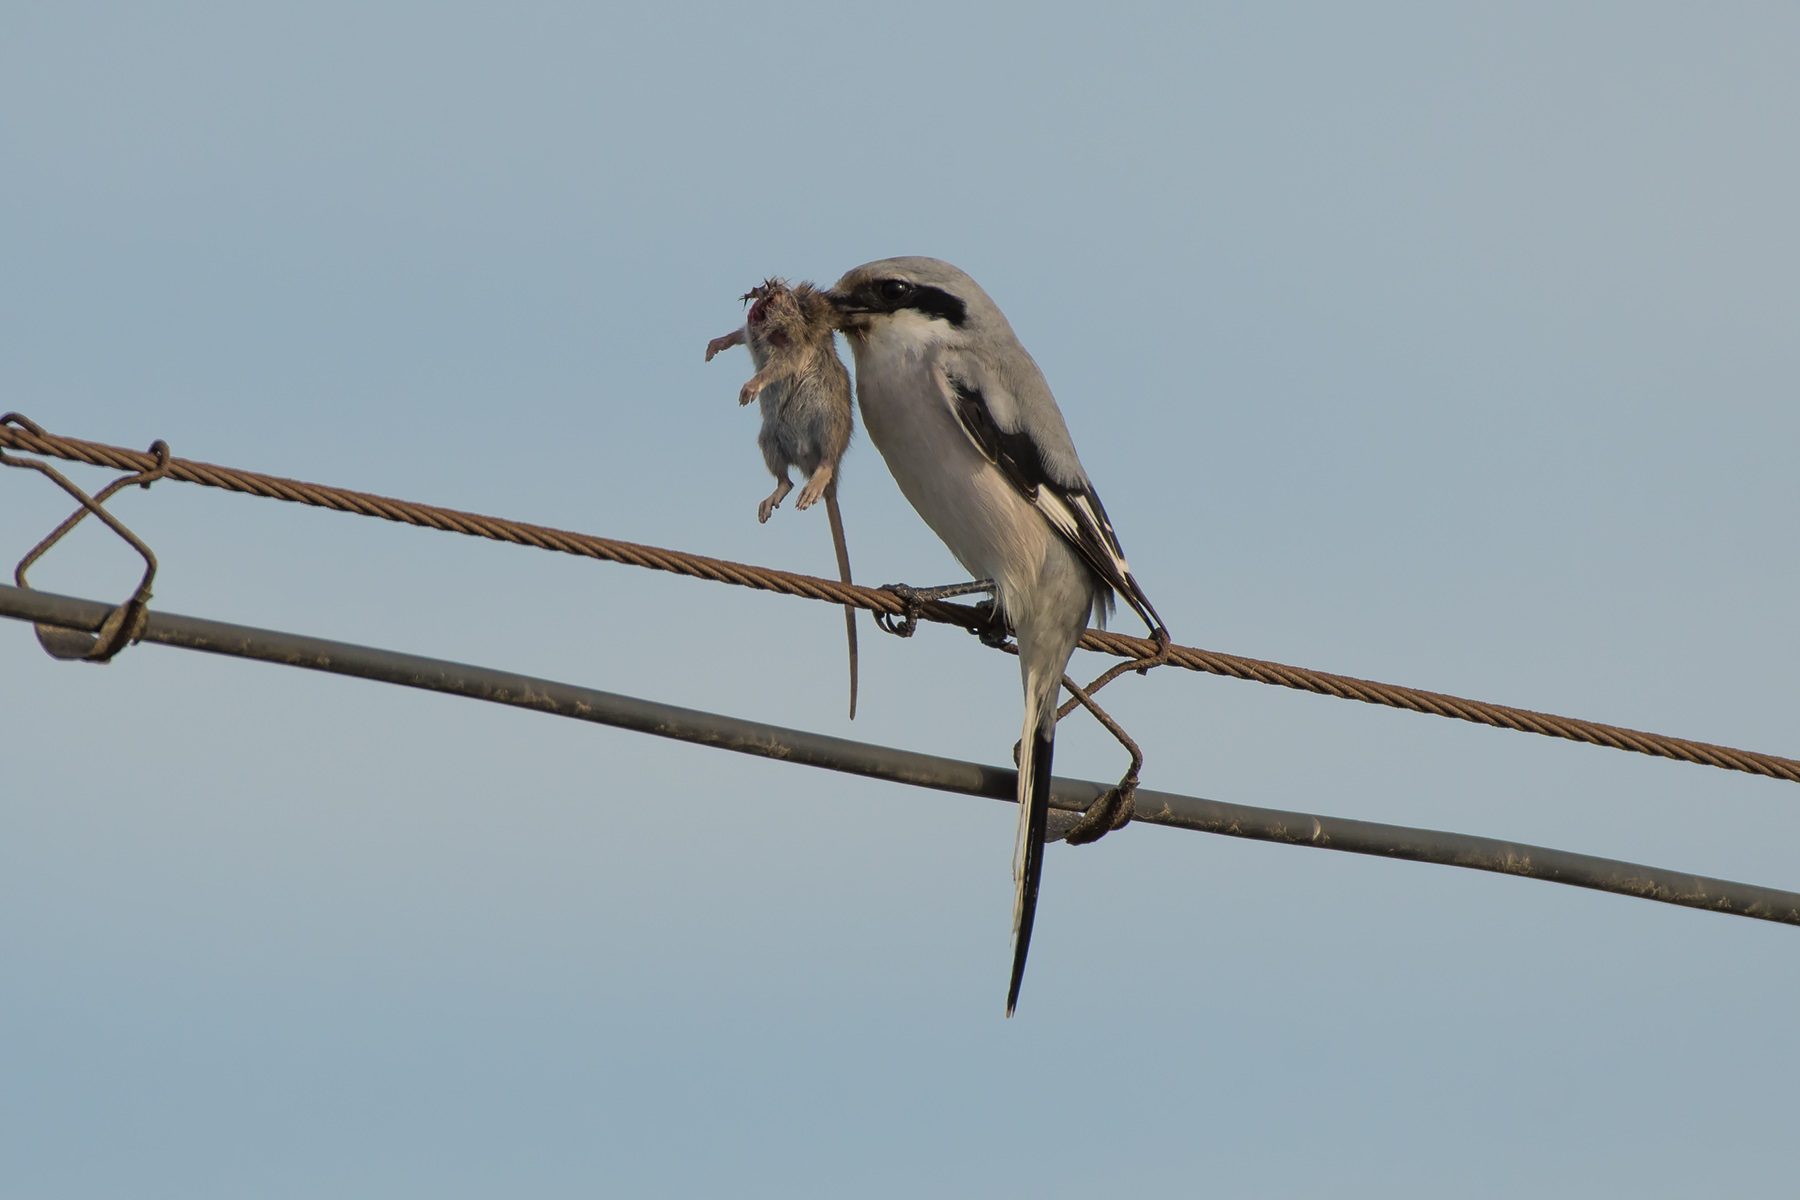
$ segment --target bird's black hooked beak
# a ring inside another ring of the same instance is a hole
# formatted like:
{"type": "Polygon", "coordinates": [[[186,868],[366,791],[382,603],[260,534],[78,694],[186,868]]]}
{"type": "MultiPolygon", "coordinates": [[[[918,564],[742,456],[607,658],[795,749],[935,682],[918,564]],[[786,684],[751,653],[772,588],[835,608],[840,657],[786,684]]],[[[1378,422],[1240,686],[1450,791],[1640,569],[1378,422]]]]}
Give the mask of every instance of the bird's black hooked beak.
{"type": "Polygon", "coordinates": [[[853,293],[832,289],[821,293],[838,315],[838,328],[848,334],[861,334],[867,331],[870,325],[870,316],[879,310],[870,307],[853,293]]]}
{"type": "Polygon", "coordinates": [[[863,302],[859,302],[854,293],[841,292],[834,288],[822,293],[837,311],[847,316],[855,316],[866,315],[876,311],[863,302]]]}

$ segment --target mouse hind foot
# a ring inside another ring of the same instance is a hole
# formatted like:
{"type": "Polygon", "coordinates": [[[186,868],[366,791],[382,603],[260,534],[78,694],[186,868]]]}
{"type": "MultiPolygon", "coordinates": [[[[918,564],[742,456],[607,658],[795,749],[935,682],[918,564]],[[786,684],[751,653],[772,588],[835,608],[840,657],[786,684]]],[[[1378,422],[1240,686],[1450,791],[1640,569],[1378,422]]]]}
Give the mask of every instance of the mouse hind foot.
{"type": "MultiPolygon", "coordinates": [[[[758,517],[759,523],[767,523],[774,510],[793,488],[792,482],[784,478],[780,480],[775,490],[758,505],[758,517]]],[[[798,507],[805,507],[807,503],[803,500],[798,507]]]]}
{"type": "Polygon", "coordinates": [[[816,471],[809,478],[796,503],[796,510],[803,511],[818,501],[824,494],[834,476],[834,468],[828,463],[822,463],[816,471]]]}

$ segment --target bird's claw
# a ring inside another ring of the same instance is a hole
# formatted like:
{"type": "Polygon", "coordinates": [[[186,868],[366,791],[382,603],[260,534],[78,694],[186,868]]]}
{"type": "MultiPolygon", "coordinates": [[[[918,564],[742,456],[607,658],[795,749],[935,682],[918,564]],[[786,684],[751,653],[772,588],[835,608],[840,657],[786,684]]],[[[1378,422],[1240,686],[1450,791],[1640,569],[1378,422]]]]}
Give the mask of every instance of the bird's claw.
{"type": "Polygon", "coordinates": [[[902,638],[910,638],[916,631],[922,607],[922,600],[917,590],[905,584],[890,584],[878,589],[894,594],[904,606],[901,614],[876,613],[876,619],[879,627],[886,632],[902,638]]]}
{"type": "MultiPolygon", "coordinates": [[[[886,631],[900,637],[911,637],[916,630],[924,603],[979,592],[993,593],[996,587],[992,580],[977,580],[972,582],[921,589],[916,589],[904,584],[885,585],[879,590],[888,591],[900,599],[904,607],[901,614],[877,614],[878,624],[886,631]]],[[[991,645],[1000,645],[1005,635],[1002,631],[999,642],[987,642],[991,645]]],[[[986,606],[991,615],[993,602],[989,600],[986,606]]],[[[983,640],[988,641],[984,633],[983,640]]]]}

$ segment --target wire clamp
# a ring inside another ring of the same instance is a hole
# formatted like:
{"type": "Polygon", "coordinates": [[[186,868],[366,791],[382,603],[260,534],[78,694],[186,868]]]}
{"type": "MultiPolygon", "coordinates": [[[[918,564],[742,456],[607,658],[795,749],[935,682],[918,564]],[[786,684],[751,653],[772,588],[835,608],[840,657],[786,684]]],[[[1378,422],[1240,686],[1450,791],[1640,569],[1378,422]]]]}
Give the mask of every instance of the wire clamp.
{"type": "MultiPolygon", "coordinates": [[[[15,585],[28,590],[27,571],[89,514],[95,515],[144,558],[145,570],[137,588],[125,602],[114,608],[94,633],[34,623],[37,639],[48,654],[56,659],[106,663],[128,645],[141,639],[147,620],[147,608],[158,563],[148,546],[103,506],[120,489],[135,484],[146,489],[167,472],[171,456],[167,444],[159,439],[148,448],[154,461],[151,467],[113,481],[93,497],[42,460],[13,457],[0,448],[0,465],[33,469],[45,474],[82,505],[21,559],[14,572],[15,585]]],[[[44,439],[48,437],[43,428],[17,412],[0,416],[0,425],[12,425],[44,439]]]]}
{"type": "Polygon", "coordinates": [[[1151,668],[1167,664],[1171,657],[1171,639],[1165,627],[1158,626],[1151,632],[1155,651],[1149,656],[1117,664],[1083,690],[1065,675],[1062,686],[1074,697],[1058,708],[1057,717],[1059,721],[1079,704],[1084,707],[1115,737],[1131,756],[1130,765],[1119,783],[1102,794],[1062,837],[1067,845],[1089,844],[1129,824],[1135,813],[1135,795],[1143,762],[1143,752],[1125,730],[1093,700],[1093,695],[1113,680],[1129,670],[1145,676],[1151,668]]]}

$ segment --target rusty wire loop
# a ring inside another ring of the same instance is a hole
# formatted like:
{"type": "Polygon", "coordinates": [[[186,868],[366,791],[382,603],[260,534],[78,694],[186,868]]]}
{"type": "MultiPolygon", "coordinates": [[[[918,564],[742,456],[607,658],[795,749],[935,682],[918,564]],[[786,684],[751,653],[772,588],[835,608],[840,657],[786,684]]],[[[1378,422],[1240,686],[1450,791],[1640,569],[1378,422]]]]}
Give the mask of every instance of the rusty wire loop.
{"type": "MultiPolygon", "coordinates": [[[[891,592],[809,576],[244,471],[171,457],[164,468],[167,478],[473,536],[676,573],[901,617],[908,607],[891,592]]],[[[1738,749],[1180,645],[1167,649],[1169,664],[1196,671],[1653,756],[1800,783],[1800,760],[1738,749]]],[[[0,446],[120,470],[144,472],[159,466],[155,454],[47,434],[28,425],[0,424],[0,446]]],[[[1152,640],[1090,628],[1079,643],[1083,649],[1135,660],[1155,658],[1162,649],[1152,640]]],[[[980,607],[928,600],[918,605],[918,618],[977,632],[990,626],[980,607]]]]}
{"type": "MultiPolygon", "coordinates": [[[[1084,707],[1128,752],[1131,761],[1120,781],[1097,797],[1072,825],[1056,836],[1069,845],[1090,844],[1130,823],[1135,813],[1135,802],[1144,756],[1138,744],[1092,697],[1095,692],[1123,672],[1136,669],[1146,672],[1160,663],[1150,658],[1119,664],[1084,689],[1065,673],[1061,686],[1072,695],[1056,712],[1058,723],[1078,705],[1084,707]]],[[[985,643],[1015,656],[1019,653],[1017,643],[1003,639],[991,640],[984,636],[985,643]]],[[[1015,766],[1019,766],[1023,740],[1013,745],[1012,756],[1015,766]]],[[[1159,628],[1159,643],[1166,650],[1168,642],[1166,631],[1159,628]]]]}
{"type": "Polygon", "coordinates": [[[1114,719],[1093,700],[1092,695],[1125,672],[1136,671],[1141,677],[1154,668],[1171,663],[1172,642],[1166,627],[1159,624],[1152,632],[1153,654],[1114,665],[1083,690],[1065,674],[1063,684],[1073,697],[1057,709],[1056,720],[1060,722],[1076,704],[1082,705],[1126,748],[1130,756],[1130,765],[1118,784],[1107,791],[1077,823],[1065,832],[1063,840],[1071,846],[1091,843],[1129,823],[1135,812],[1135,798],[1144,757],[1139,746],[1114,719]]]}
{"type": "MultiPolygon", "coordinates": [[[[27,571],[89,514],[97,516],[144,559],[145,570],[138,586],[125,602],[116,607],[94,634],[41,624],[34,625],[38,640],[48,654],[59,659],[106,663],[142,635],[158,562],[148,546],[103,506],[120,489],[135,484],[144,488],[165,475],[171,459],[169,447],[159,439],[149,448],[150,465],[113,481],[92,497],[42,460],[11,458],[0,447],[0,463],[15,467],[35,469],[50,478],[78,501],[81,506],[27,553],[15,567],[14,581],[19,588],[28,588],[27,571]]],[[[41,437],[47,436],[41,428],[20,413],[0,415],[0,427],[15,427],[41,437]]]]}
{"type": "MultiPolygon", "coordinates": [[[[1141,675],[1158,666],[1170,665],[1173,661],[1173,645],[1165,628],[1158,628],[1151,639],[1155,653],[1114,665],[1087,686],[1086,693],[1090,697],[1124,673],[1135,671],[1141,675]]],[[[1084,704],[1092,710],[1094,705],[1081,699],[1081,691],[1065,680],[1065,685],[1071,692],[1072,698],[1061,705],[1057,712],[1058,722],[1079,704],[1084,704]]]]}
{"type": "MultiPolygon", "coordinates": [[[[1151,642],[1155,653],[1114,665],[1083,689],[1065,674],[1062,683],[1072,696],[1057,709],[1056,719],[1059,723],[1078,705],[1084,707],[1130,753],[1130,765],[1118,784],[1106,791],[1075,824],[1064,832],[1063,841],[1070,845],[1088,844],[1128,824],[1135,813],[1135,796],[1144,759],[1141,749],[1119,724],[1092,699],[1093,695],[1124,673],[1133,671],[1146,676],[1151,669],[1171,663],[1172,643],[1166,627],[1158,625],[1152,632],[1151,642]]],[[[1016,648],[1004,647],[1016,654],[1016,648]]]]}
{"type": "Polygon", "coordinates": [[[1154,668],[1170,664],[1172,643],[1166,627],[1159,624],[1152,632],[1153,654],[1116,664],[1083,689],[1065,674],[1062,685],[1073,697],[1058,708],[1055,719],[1059,722],[1079,703],[1130,753],[1130,765],[1118,783],[1103,794],[1078,822],[1064,833],[1063,840],[1070,845],[1088,844],[1128,824],[1135,813],[1135,798],[1144,757],[1139,746],[1114,719],[1093,700],[1092,695],[1125,672],[1136,671],[1141,677],[1154,668]]]}
{"type": "MultiPolygon", "coordinates": [[[[1114,719],[1091,698],[1098,685],[1083,689],[1065,674],[1062,685],[1073,695],[1070,706],[1079,703],[1127,749],[1131,757],[1130,765],[1118,784],[1105,791],[1072,827],[1063,832],[1063,841],[1069,845],[1088,844],[1127,825],[1135,814],[1135,798],[1144,757],[1138,745],[1114,719]]],[[[1102,684],[1115,675],[1110,671],[1102,680],[1102,684]]],[[[1058,720],[1063,713],[1059,708],[1058,720]]]]}

